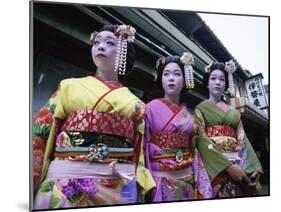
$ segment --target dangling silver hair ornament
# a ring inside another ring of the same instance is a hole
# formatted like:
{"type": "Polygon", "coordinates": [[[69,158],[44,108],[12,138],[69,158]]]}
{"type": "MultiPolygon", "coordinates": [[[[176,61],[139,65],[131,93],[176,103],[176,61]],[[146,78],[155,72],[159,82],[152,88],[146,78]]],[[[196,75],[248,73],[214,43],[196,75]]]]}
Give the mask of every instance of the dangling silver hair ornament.
{"type": "Polygon", "coordinates": [[[192,65],[194,64],[194,59],[192,54],[190,53],[186,53],[186,52],[181,56],[180,60],[183,65],[184,63],[184,70],[185,80],[186,88],[189,89],[193,89],[195,86],[194,80],[193,71],[192,65]]]}
{"type": "Polygon", "coordinates": [[[225,68],[224,68],[227,73],[228,71],[228,76],[229,86],[228,90],[234,97],[235,95],[235,87],[234,83],[233,74],[237,69],[236,63],[232,60],[232,59],[226,62],[225,63],[225,68]]]}
{"type": "Polygon", "coordinates": [[[115,62],[115,67],[114,71],[117,72],[118,72],[119,75],[125,75],[126,71],[126,66],[127,60],[126,62],[127,54],[127,50],[128,42],[134,42],[136,30],[132,26],[126,25],[119,25],[115,28],[114,32],[118,37],[117,52],[115,62]]]}

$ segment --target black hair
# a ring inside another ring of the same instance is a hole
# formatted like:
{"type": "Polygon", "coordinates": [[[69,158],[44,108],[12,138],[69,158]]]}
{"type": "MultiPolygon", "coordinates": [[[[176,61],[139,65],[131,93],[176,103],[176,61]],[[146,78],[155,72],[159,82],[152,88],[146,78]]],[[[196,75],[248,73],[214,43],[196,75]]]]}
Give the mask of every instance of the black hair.
{"type": "Polygon", "coordinates": [[[160,95],[163,96],[164,96],[164,91],[162,83],[162,79],[163,71],[166,65],[170,63],[177,63],[179,66],[182,72],[183,80],[183,87],[180,94],[180,103],[183,103],[183,99],[186,92],[185,81],[184,66],[182,62],[180,61],[180,57],[176,55],[172,56],[162,57],[158,59],[156,64],[157,74],[157,81],[156,79],[157,86],[160,90],[160,95]]]}
{"type": "MultiPolygon", "coordinates": [[[[126,72],[125,77],[128,73],[128,72],[132,71],[132,70],[134,63],[136,55],[135,49],[132,43],[128,42],[127,48],[126,65],[126,72]]],[[[94,37],[97,35],[98,32],[107,31],[113,32],[115,35],[115,30],[118,25],[117,25],[105,24],[107,25],[104,25],[95,33],[94,37]]],[[[124,77],[125,76],[121,75],[118,74],[119,79],[124,77]]],[[[94,38],[93,38],[92,43],[94,40],[94,38]]]]}
{"type": "Polygon", "coordinates": [[[227,90],[229,86],[228,73],[229,72],[225,71],[225,64],[222,62],[213,62],[210,67],[210,71],[209,72],[205,72],[203,78],[203,83],[206,87],[208,86],[209,78],[211,74],[214,70],[218,70],[222,71],[225,77],[225,91],[227,90]]]}

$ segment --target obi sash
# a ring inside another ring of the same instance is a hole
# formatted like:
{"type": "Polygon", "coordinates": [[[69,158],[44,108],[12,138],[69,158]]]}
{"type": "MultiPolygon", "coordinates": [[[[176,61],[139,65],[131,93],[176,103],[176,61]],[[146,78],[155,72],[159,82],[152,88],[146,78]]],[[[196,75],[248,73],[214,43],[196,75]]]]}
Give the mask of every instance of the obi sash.
{"type": "Polygon", "coordinates": [[[210,148],[214,148],[218,150],[219,151],[231,161],[235,163],[240,163],[241,159],[239,155],[239,149],[241,148],[241,144],[237,139],[236,133],[235,129],[227,125],[216,125],[206,128],[206,135],[209,137],[213,144],[208,147],[210,148]]]}

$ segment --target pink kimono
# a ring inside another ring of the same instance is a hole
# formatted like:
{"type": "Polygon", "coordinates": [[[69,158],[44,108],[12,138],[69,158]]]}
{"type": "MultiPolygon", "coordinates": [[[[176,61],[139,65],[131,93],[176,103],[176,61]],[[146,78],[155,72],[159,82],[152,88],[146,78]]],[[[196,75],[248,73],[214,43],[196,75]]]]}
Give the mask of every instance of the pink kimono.
{"type": "Polygon", "coordinates": [[[195,148],[194,142],[192,142],[193,126],[192,116],[185,106],[174,104],[164,99],[156,99],[147,104],[145,116],[146,127],[145,134],[145,146],[146,167],[150,170],[156,185],[156,189],[152,193],[150,201],[155,202],[186,200],[208,198],[212,198],[212,190],[209,178],[206,171],[199,154],[195,148]]]}

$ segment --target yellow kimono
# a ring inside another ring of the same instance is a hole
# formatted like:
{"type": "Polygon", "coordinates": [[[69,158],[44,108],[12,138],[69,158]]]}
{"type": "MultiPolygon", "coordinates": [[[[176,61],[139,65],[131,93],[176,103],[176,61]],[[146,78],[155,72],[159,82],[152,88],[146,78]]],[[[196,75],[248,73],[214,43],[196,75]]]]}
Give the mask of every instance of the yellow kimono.
{"type": "Polygon", "coordinates": [[[137,203],[137,182],[140,187],[141,192],[145,193],[155,186],[153,179],[145,168],[142,149],[143,143],[144,123],[143,119],[144,109],[144,104],[125,87],[120,82],[108,81],[90,76],[83,78],[75,78],[62,81],[57,92],[34,119],[33,131],[34,135],[34,161],[33,165],[35,184],[35,190],[39,180],[39,184],[35,198],[34,209],[62,208],[71,207],[96,206],[104,205],[137,203]],[[43,161],[41,152],[45,152],[43,161]],[[40,178],[38,175],[41,169],[40,178]]]}

